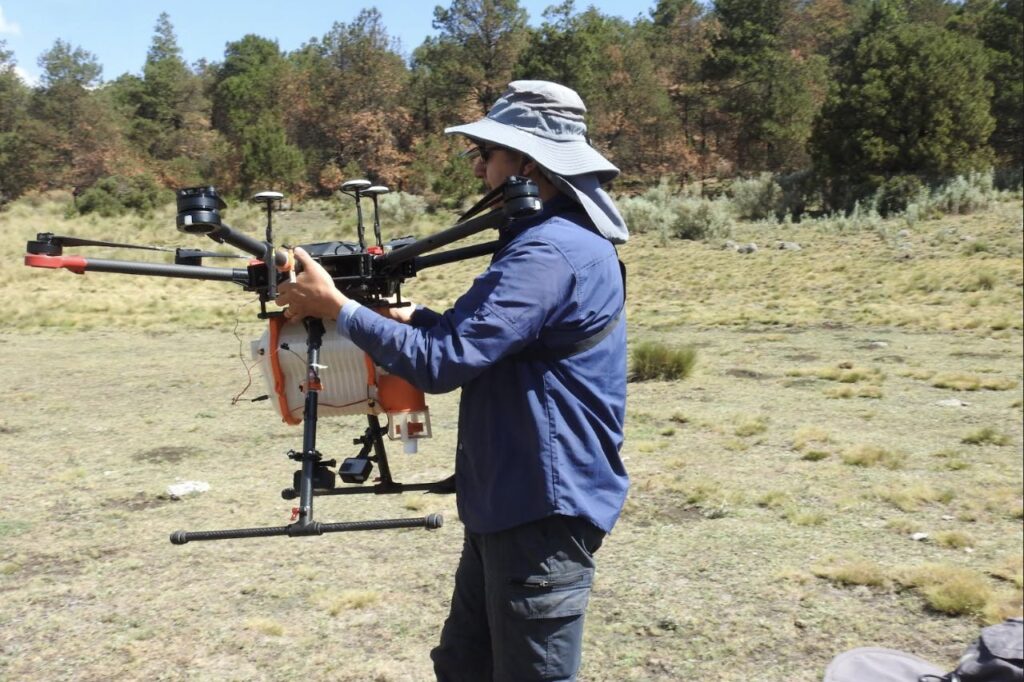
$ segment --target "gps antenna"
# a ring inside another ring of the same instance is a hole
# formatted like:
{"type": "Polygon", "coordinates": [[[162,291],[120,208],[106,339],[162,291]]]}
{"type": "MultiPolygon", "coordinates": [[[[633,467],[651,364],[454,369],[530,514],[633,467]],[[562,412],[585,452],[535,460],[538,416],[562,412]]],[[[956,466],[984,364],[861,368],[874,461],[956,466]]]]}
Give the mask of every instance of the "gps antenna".
{"type": "Polygon", "coordinates": [[[264,262],[267,268],[268,290],[268,300],[274,300],[277,294],[276,290],[277,274],[275,270],[275,259],[272,220],[272,215],[275,202],[280,202],[284,195],[275,191],[264,191],[251,196],[254,202],[265,204],[267,218],[265,236],[267,247],[267,256],[264,262]]]}
{"type": "Polygon", "coordinates": [[[360,200],[361,192],[371,187],[371,183],[367,180],[363,179],[349,180],[342,184],[341,191],[355,198],[357,213],[357,231],[359,244],[361,250],[365,250],[364,226],[360,200]]]}
{"type": "Polygon", "coordinates": [[[380,226],[378,200],[378,196],[390,192],[388,187],[381,185],[374,185],[364,190],[363,195],[372,197],[374,208],[374,232],[377,246],[381,247],[383,246],[380,226]]]}

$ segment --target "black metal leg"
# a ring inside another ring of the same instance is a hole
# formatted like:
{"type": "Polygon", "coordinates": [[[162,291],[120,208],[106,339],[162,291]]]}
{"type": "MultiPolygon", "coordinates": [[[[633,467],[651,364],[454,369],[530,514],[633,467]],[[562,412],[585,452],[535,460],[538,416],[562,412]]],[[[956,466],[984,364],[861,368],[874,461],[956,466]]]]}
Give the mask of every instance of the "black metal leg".
{"type": "MultiPolygon", "coordinates": [[[[319,393],[322,389],[318,372],[320,350],[325,329],[320,319],[308,318],[304,321],[307,331],[307,374],[303,431],[303,446],[301,454],[291,453],[302,462],[297,489],[285,490],[282,496],[291,500],[297,492],[299,499],[296,522],[286,526],[197,531],[191,532],[178,530],[170,535],[170,542],[178,545],[196,541],[280,536],[301,537],[348,531],[393,529],[422,527],[431,530],[443,526],[443,517],[438,513],[419,518],[392,519],[331,523],[315,522],[313,516],[314,481],[317,468],[323,466],[320,453],[316,449],[316,436],[319,393]]],[[[379,465],[382,483],[365,490],[379,492],[401,492],[403,486],[392,481],[379,421],[376,415],[368,415],[368,427],[363,438],[358,440],[364,446],[359,456],[367,457],[379,465]],[[372,448],[374,456],[368,456],[372,448]]],[[[428,489],[408,486],[404,489],[428,489]]]]}

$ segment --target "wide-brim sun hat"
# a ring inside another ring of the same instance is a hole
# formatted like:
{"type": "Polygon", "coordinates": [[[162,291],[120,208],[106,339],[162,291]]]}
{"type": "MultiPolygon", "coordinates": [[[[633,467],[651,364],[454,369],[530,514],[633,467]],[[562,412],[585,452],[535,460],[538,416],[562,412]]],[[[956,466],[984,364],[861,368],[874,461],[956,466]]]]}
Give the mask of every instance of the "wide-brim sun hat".
{"type": "Polygon", "coordinates": [[[535,161],[558,188],[582,206],[601,234],[615,243],[626,242],[628,230],[612,199],[600,186],[619,175],[619,169],[589,144],[585,120],[586,108],[580,96],[568,87],[548,81],[521,80],[512,82],[483,119],[471,123],[445,128],[445,134],[461,134],[477,141],[490,143],[523,153],[535,161]]]}
{"type": "Polygon", "coordinates": [[[922,676],[931,676],[935,679],[942,678],[944,672],[932,663],[906,652],[880,647],[861,647],[838,655],[829,664],[825,672],[823,682],[919,682],[922,676]]]}

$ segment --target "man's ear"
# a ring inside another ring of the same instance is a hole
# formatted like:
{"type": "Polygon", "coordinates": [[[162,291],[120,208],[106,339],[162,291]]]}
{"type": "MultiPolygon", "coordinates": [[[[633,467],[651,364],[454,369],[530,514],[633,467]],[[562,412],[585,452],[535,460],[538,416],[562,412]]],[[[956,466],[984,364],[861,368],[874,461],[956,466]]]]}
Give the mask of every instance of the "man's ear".
{"type": "Polygon", "coordinates": [[[524,155],[521,162],[520,175],[526,177],[530,176],[533,173],[538,170],[538,165],[533,159],[524,155]]]}

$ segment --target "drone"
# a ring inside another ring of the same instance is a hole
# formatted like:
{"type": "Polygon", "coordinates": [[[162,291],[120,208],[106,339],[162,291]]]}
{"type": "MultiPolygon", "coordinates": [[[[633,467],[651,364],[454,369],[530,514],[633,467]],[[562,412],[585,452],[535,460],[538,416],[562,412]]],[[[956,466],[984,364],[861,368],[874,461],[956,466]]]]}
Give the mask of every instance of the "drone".
{"type": "MultiPolygon", "coordinates": [[[[268,310],[267,303],[275,300],[279,283],[290,280],[302,269],[289,245],[274,245],[273,216],[285,195],[274,191],[259,192],[251,198],[265,207],[266,225],[263,241],[225,225],[219,213],[228,207],[213,186],[183,188],[176,192],[177,230],[188,235],[203,235],[244,254],[126,244],[41,233],[26,244],[25,266],[68,270],[77,274],[93,272],[230,282],[258,295],[260,318],[269,324],[262,337],[251,344],[252,354],[268,387],[268,398],[285,423],[303,426],[302,450],[289,450],[287,456],[301,465],[281,494],[285,500],[299,499],[289,524],[282,526],[172,532],[170,543],[279,536],[306,537],[346,531],[412,528],[438,529],[444,524],[441,513],[424,517],[324,523],[314,520],[313,501],[316,496],[356,494],[396,494],[412,490],[438,494],[454,492],[452,479],[426,483],[402,484],[392,478],[383,436],[402,442],[405,452],[415,452],[419,440],[431,437],[429,414],[422,391],[375,365],[369,356],[318,318],[305,318],[300,324],[288,324],[281,310],[268,310]],[[315,444],[319,417],[365,414],[367,428],[352,444],[361,446],[355,457],[325,460],[315,444]],[[64,254],[64,247],[124,248],[174,252],[174,263],[89,258],[64,254]],[[251,257],[243,269],[203,265],[205,258],[251,257]],[[379,472],[373,484],[366,487],[375,463],[379,472]]],[[[465,212],[453,226],[425,238],[402,237],[385,242],[381,235],[378,198],[390,189],[362,179],[343,182],[340,192],[354,198],[357,211],[357,242],[333,241],[299,245],[331,275],[336,287],[348,297],[374,309],[410,305],[401,298],[401,285],[421,270],[494,253],[501,243],[496,240],[429,253],[487,229],[501,229],[516,221],[536,215],[542,208],[537,185],[525,177],[511,176],[465,212]],[[361,202],[364,197],[373,200],[373,243],[368,244],[361,202]]]]}

